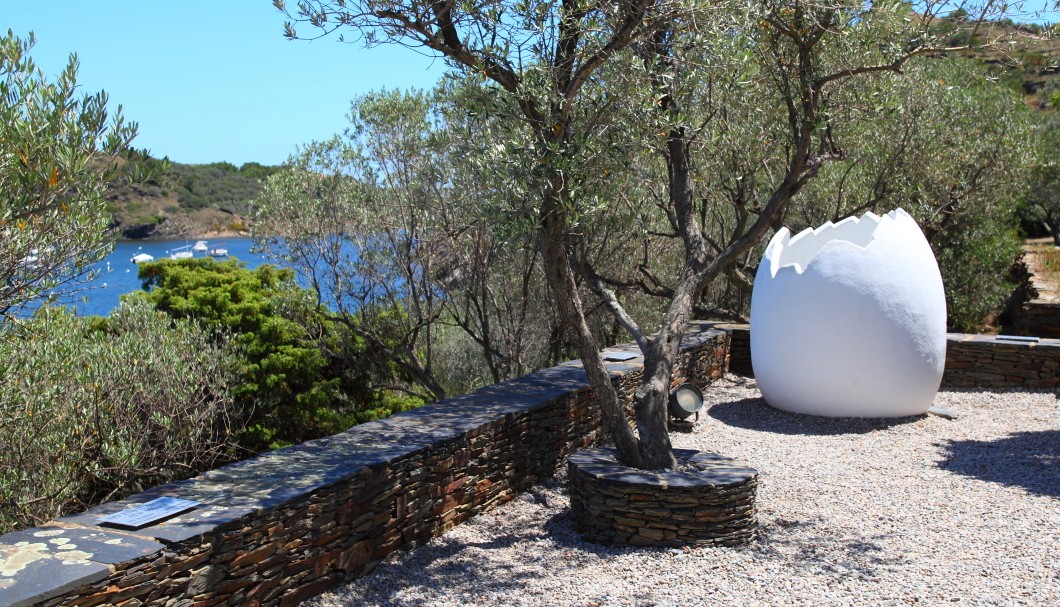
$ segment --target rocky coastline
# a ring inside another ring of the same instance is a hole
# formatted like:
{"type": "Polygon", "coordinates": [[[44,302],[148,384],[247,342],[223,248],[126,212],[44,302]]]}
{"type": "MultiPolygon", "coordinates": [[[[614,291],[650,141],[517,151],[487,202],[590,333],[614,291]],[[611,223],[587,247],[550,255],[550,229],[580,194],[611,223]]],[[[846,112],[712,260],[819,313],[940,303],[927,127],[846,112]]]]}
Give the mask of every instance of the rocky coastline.
{"type": "Polygon", "coordinates": [[[188,214],[157,217],[157,221],[144,223],[126,223],[115,217],[109,227],[110,231],[120,240],[145,241],[185,239],[211,239],[231,237],[250,237],[249,222],[244,218],[230,214],[226,216],[227,221],[220,221],[212,213],[206,217],[188,214]]]}

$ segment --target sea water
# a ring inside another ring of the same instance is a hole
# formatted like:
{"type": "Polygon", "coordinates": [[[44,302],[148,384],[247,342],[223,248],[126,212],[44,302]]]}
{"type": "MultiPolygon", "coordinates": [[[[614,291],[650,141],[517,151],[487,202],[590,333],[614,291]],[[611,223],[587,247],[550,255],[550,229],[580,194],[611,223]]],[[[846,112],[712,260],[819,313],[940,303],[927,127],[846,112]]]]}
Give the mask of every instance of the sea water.
{"type": "MultiPolygon", "coordinates": [[[[156,261],[169,258],[175,251],[190,251],[196,240],[163,240],[159,241],[122,241],[117,243],[113,252],[100,262],[92,266],[95,276],[87,285],[79,285],[75,293],[61,297],[58,301],[75,310],[78,315],[106,316],[119,304],[121,295],[143,288],[138,276],[138,267],[132,260],[132,256],[142,253],[150,254],[156,261]]],[[[205,241],[209,249],[222,248],[227,249],[229,257],[237,259],[252,269],[267,263],[277,264],[276,260],[268,258],[265,254],[252,251],[254,241],[249,238],[219,238],[205,241]]],[[[195,257],[206,257],[206,253],[194,252],[195,257]]]]}

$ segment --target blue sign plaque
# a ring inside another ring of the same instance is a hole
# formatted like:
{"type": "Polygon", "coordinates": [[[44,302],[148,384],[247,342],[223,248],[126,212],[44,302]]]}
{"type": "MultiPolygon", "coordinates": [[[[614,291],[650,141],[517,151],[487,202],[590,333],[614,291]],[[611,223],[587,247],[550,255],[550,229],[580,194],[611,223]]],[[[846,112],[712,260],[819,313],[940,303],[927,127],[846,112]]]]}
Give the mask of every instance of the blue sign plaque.
{"type": "Polygon", "coordinates": [[[623,361],[630,360],[639,356],[639,353],[622,352],[606,352],[603,357],[605,360],[614,361],[623,361]]]}
{"type": "Polygon", "coordinates": [[[188,500],[170,497],[161,497],[123,510],[100,519],[100,523],[135,529],[141,528],[199,507],[200,503],[188,500]]]}

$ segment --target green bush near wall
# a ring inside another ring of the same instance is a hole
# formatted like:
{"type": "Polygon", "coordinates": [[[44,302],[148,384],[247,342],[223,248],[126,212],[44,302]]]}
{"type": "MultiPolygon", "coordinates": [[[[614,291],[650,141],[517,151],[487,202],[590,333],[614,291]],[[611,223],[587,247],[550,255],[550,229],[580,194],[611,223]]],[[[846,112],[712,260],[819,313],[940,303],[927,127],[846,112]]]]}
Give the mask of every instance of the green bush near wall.
{"type": "Polygon", "coordinates": [[[0,532],[30,526],[101,502],[116,499],[171,480],[187,477],[238,457],[235,439],[241,414],[231,393],[239,354],[191,320],[174,320],[139,299],[124,303],[106,320],[78,317],[63,308],[43,308],[18,329],[8,328],[0,338],[0,475],[0,532]]]}

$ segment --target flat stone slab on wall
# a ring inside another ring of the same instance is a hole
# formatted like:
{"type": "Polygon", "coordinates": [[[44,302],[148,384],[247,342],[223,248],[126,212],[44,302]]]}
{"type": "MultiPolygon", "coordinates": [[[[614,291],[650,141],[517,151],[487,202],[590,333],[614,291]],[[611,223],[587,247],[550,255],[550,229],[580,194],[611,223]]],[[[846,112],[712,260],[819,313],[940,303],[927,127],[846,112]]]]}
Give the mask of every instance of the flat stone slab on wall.
{"type": "Polygon", "coordinates": [[[572,516],[575,527],[586,540],[608,544],[667,547],[690,545],[744,545],[754,540],[757,528],[755,505],[758,471],[742,463],[717,454],[675,449],[675,455],[685,466],[684,470],[647,471],[630,468],[617,462],[617,451],[612,448],[593,448],[573,453],[567,462],[572,516]]]}

